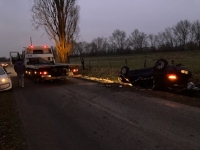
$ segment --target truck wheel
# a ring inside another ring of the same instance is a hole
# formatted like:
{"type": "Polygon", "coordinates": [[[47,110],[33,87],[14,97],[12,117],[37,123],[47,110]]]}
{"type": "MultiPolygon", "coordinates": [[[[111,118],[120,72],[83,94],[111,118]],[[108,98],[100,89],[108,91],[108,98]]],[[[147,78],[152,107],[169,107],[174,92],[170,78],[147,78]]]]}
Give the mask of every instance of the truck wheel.
{"type": "Polygon", "coordinates": [[[121,74],[123,75],[127,75],[129,71],[129,68],[126,66],[125,66],[121,68],[121,74]]]}
{"type": "Polygon", "coordinates": [[[165,70],[168,64],[168,61],[164,59],[160,59],[157,61],[156,62],[153,68],[153,73],[156,75],[161,75],[165,70]]]}

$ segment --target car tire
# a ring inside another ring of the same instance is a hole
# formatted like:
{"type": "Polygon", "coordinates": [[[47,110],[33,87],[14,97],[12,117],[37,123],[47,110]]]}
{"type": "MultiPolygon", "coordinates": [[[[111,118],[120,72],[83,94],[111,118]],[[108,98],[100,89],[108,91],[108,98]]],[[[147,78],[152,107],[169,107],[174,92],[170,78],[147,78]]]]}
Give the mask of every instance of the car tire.
{"type": "Polygon", "coordinates": [[[129,71],[129,67],[125,66],[121,68],[121,74],[123,75],[127,75],[129,71]]]}
{"type": "Polygon", "coordinates": [[[156,61],[155,66],[154,64],[153,71],[154,75],[161,75],[165,70],[168,64],[168,61],[164,59],[158,59],[160,60],[156,61]]]}

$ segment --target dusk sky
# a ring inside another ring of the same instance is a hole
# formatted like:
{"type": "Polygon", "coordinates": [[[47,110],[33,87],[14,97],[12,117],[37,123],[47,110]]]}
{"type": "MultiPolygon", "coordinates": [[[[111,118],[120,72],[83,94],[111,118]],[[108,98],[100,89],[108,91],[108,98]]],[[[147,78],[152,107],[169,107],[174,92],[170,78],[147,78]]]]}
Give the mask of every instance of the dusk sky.
{"type": "MultiPolygon", "coordinates": [[[[191,22],[198,20],[200,20],[200,0],[77,0],[80,7],[80,20],[79,24],[80,30],[80,36],[79,41],[84,41],[91,42],[93,38],[102,37],[107,37],[111,36],[114,30],[119,29],[126,32],[127,36],[136,29],[147,34],[156,34],[165,30],[165,28],[175,26],[180,20],[188,20],[191,22]]],[[[39,31],[34,30],[31,24],[30,7],[30,0],[0,0],[0,47],[0,57],[9,57],[9,51],[17,51],[21,52],[24,47],[30,45],[30,38],[31,36],[34,45],[45,45],[53,46],[54,42],[49,40],[45,32],[41,30],[39,31]]]]}

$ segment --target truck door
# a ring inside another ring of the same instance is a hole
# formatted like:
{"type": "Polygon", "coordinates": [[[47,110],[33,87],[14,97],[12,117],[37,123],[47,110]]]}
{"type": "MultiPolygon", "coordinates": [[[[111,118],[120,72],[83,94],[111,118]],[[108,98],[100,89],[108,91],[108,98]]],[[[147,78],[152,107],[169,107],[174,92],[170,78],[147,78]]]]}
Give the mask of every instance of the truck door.
{"type": "Polygon", "coordinates": [[[12,64],[16,64],[15,63],[20,57],[20,56],[19,52],[10,52],[10,62],[11,66],[12,64]]]}

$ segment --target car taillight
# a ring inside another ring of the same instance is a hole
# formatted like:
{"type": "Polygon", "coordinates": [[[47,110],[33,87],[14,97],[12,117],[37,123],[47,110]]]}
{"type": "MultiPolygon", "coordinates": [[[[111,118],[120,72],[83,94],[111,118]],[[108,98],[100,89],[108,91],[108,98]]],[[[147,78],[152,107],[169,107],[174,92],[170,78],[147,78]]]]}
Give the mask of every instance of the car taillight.
{"type": "Polygon", "coordinates": [[[47,75],[49,73],[45,71],[44,71],[39,73],[42,75],[47,75]]]}
{"type": "Polygon", "coordinates": [[[172,80],[176,80],[177,78],[177,76],[173,74],[169,74],[167,75],[168,79],[172,80]]]}

